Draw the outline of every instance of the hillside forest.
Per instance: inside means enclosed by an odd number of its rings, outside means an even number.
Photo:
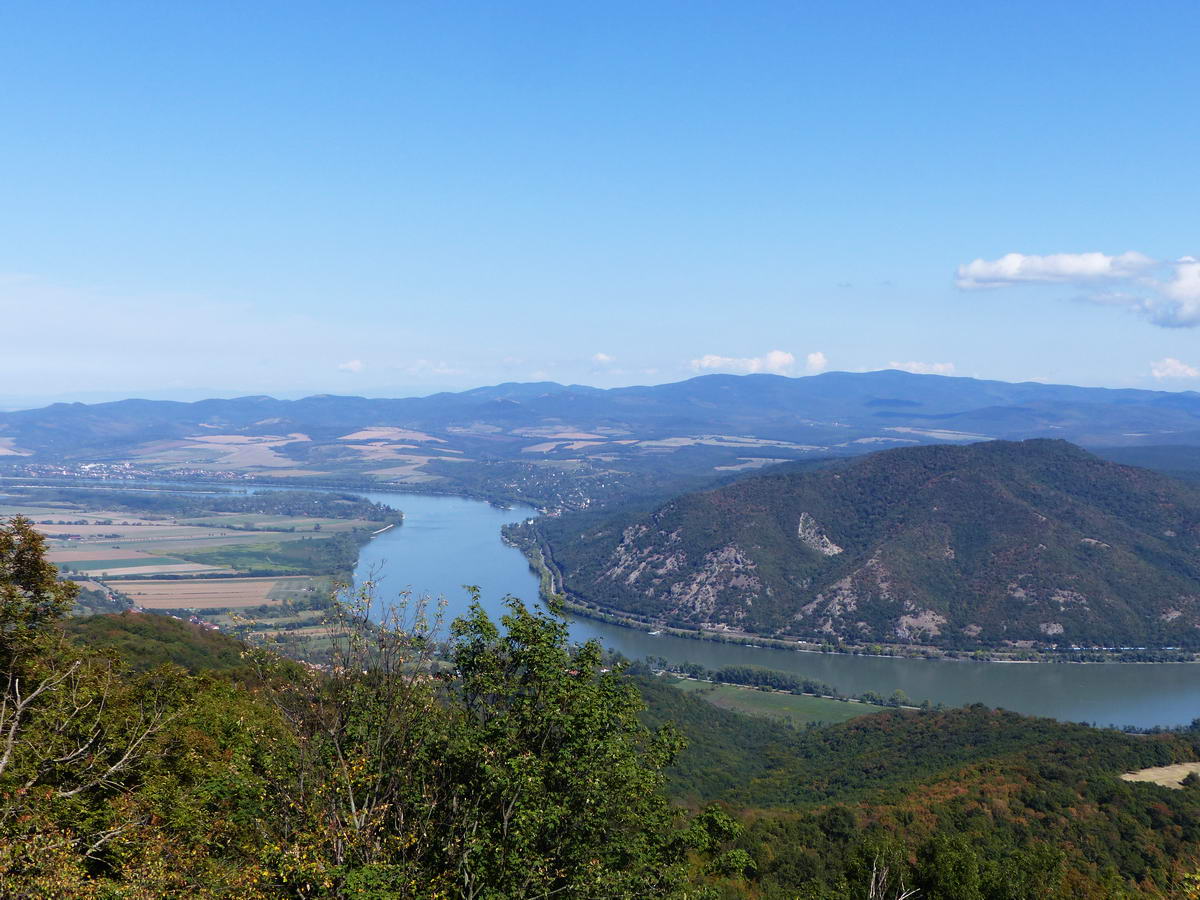
[[[1133,736],[990,710],[890,711],[801,732],[775,721],[746,719],[679,692],[641,666],[607,658],[596,644],[570,645],[563,620],[512,601],[502,622],[491,622],[478,606],[439,635],[436,611],[415,608],[372,622],[371,591],[341,597],[332,621],[337,657],[331,666],[304,665],[168,617],[134,613],[94,616],[83,627],[63,625],[75,591],[44,559],[43,538],[20,518],[0,528],[0,649],[4,695],[0,710],[0,893],[8,897],[399,897],[964,898],[1185,896],[1200,848],[1200,789],[1123,781],[1120,773],[1198,758],[1200,735],[1190,730]]]

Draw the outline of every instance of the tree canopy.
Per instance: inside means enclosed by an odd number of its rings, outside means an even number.
[[[329,666],[301,667],[264,650],[243,649],[244,665],[194,674],[171,662],[138,673],[111,651],[72,643],[62,625],[74,591],[45,560],[44,542],[25,520],[14,520],[0,532],[0,595],[3,599],[4,695],[0,721],[0,894],[76,897],[529,897],[600,898],[689,896],[689,865],[711,845],[703,823],[688,823],[664,796],[663,771],[680,745],[671,727],[650,731],[637,720],[642,702],[634,684],[605,665],[599,645],[571,646],[562,620],[511,600],[501,623],[493,623],[478,604],[451,628],[446,646],[420,617],[371,619],[371,590],[344,594],[329,625],[334,649]],[[143,640],[191,626],[162,618],[163,625],[124,631]]]

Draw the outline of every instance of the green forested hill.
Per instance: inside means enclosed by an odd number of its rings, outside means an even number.
[[[587,602],[683,625],[723,623],[750,632],[828,639],[920,643],[951,647],[996,646],[1024,642],[1102,646],[1197,646],[1200,635],[1200,488],[1145,470],[1107,462],[1061,440],[1035,440],[888,450],[818,472],[779,471],[676,498],[648,514],[615,515],[598,522],[565,517],[541,526],[569,594]]]
[[[716,709],[653,678],[640,681],[649,722],[673,721],[688,742],[669,774],[668,789],[689,803],[720,801],[740,812],[747,829],[734,843],[754,860],[745,886],[727,886],[724,897],[794,898],[897,897],[899,880],[932,900],[994,900],[1189,896],[1178,889],[1181,873],[1194,869],[1200,850],[1200,786],[1177,790],[1119,779],[1122,772],[1200,758],[1200,733],[1129,735],[975,706],[941,711],[891,711],[804,732]],[[873,865],[891,866],[893,891],[870,895],[864,886]]]
[[[166,615],[125,612],[68,619],[64,627],[66,634],[82,646],[116,650],[130,668],[137,671],[145,671],[166,663],[177,665],[194,673],[202,671],[230,671],[245,667],[243,655],[248,648],[241,642],[225,634]]]
[[[522,773],[554,771],[523,825],[533,853],[566,826],[585,855],[558,861],[567,897],[664,896],[710,900],[899,897],[901,883],[934,900],[1028,900],[1172,896],[1200,855],[1200,788],[1171,789],[1119,780],[1121,771],[1200,758],[1200,738],[1193,734],[1127,735],[976,707],[946,711],[880,713],[837,726],[805,731],[720,710],[653,678],[637,678],[647,726],[679,730],[684,747],[660,780],[623,762],[603,775],[605,790],[635,805],[613,833],[573,813],[575,779],[598,777],[605,755],[580,757],[570,731],[555,738],[565,709],[536,699],[566,689],[560,700],[575,705],[577,669],[560,686],[562,656],[547,659],[555,674],[515,664],[534,622],[517,618],[506,636],[465,628],[458,662],[490,692],[474,701],[476,732],[459,738],[427,725],[384,751],[396,763],[435,765],[438,791],[516,789],[506,769],[475,773],[467,759],[511,752]],[[173,658],[195,666],[200,676],[184,678],[164,670],[133,678],[104,722],[108,754],[117,752],[147,703],[173,710],[129,771],[83,803],[46,798],[34,818],[4,832],[14,840],[0,857],[0,888],[35,887],[50,896],[158,896],[161,889],[208,897],[469,897],[451,871],[426,884],[415,862],[386,863],[395,822],[377,823],[365,860],[360,846],[348,860],[321,842],[330,827],[345,839],[350,827],[338,817],[337,767],[313,800],[295,781],[317,761],[321,739],[301,721],[279,719],[322,684],[295,672],[279,682],[257,680],[251,690],[205,672],[228,667],[233,644],[162,617],[96,616],[84,639],[96,651],[115,646],[137,666],[140,646],[158,660],[160,643],[173,645]],[[674,860],[675,889],[648,883],[644,893],[615,893],[588,880],[588,850],[616,834],[627,844],[613,848],[618,867],[648,844]],[[336,717],[349,716],[339,740],[383,738],[375,723],[388,694],[377,671],[343,698],[335,682],[322,697]],[[96,828],[132,822],[130,836],[89,861],[76,853],[69,828]],[[588,716],[630,708],[626,679],[607,681]],[[401,796],[406,815],[436,815],[437,797]],[[652,799],[664,790],[686,809],[726,809],[671,816]],[[475,854],[505,849],[499,832],[475,840]],[[499,679],[518,678],[521,688],[509,698],[491,693]],[[888,891],[870,894],[870,872],[888,869]],[[533,729],[537,743],[510,746],[514,729]],[[512,871],[487,876],[510,890]],[[362,773],[364,787],[380,784],[375,774]],[[284,807],[296,795],[306,799],[298,810]],[[0,790],[0,801],[14,807],[20,802]],[[536,656],[551,649],[544,643],[528,647]],[[72,777],[68,769],[42,779]],[[454,687],[442,700],[453,708]]]

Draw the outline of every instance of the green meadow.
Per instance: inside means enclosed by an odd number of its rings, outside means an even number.
[[[793,725],[807,725],[815,723],[833,724],[880,711],[884,708],[856,701],[846,701],[774,691],[763,691],[756,688],[683,679],[674,683],[674,687],[689,693],[718,707],[749,715],[762,716],[790,721]]]

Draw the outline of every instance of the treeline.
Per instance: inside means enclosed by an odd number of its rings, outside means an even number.
[[[874,691],[868,691],[852,696],[843,694],[831,685],[825,682],[783,671],[749,665],[727,665],[714,670],[697,663],[670,663],[662,657],[647,658],[647,664],[653,668],[702,681],[725,683],[840,699],[853,699],[874,705],[895,707],[916,705],[903,691],[898,689],[886,697]],[[930,701],[922,701],[921,708],[932,708]]]

